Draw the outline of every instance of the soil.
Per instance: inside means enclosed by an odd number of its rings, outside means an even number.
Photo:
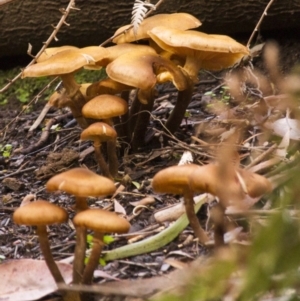
[[[46,116],[46,120],[34,132],[29,132],[29,128],[37,118],[45,103],[43,99],[33,106],[32,111],[20,113],[22,106],[15,97],[0,109],[0,145],[2,149],[0,159],[0,179],[1,183],[0,210],[0,255],[6,260],[24,258],[40,259],[41,255],[36,235],[33,228],[15,225],[12,220],[12,214],[27,195],[34,195],[38,199],[44,199],[66,208],[70,217],[70,223],[59,226],[49,226],[49,234],[53,255],[57,261],[74,255],[75,239],[75,231],[71,221],[74,216],[74,197],[64,193],[48,193],[45,189],[45,183],[51,176],[68,169],[79,166],[85,166],[99,174],[93,152],[85,155],[85,151],[92,145],[88,142],[79,142],[80,129],[74,122],[67,110],[51,109]],[[247,89],[249,97],[247,101],[238,102],[229,95],[225,105],[226,111],[236,115],[219,118],[224,114],[224,102],[221,111],[216,110],[216,98],[218,106],[224,99],[223,79],[226,72],[219,73],[201,72],[199,84],[196,85],[193,98],[189,108],[190,115],[183,121],[179,130],[166,146],[154,144],[152,137],[161,131],[160,121],[164,121],[171,109],[158,109],[163,99],[171,103],[176,101],[176,91],[170,84],[158,87],[157,101],[148,133],[149,142],[144,148],[135,153],[126,150],[120,141],[119,150],[120,172],[118,182],[125,187],[114,199],[124,208],[132,226],[131,233],[139,232],[148,227],[156,224],[153,217],[154,212],[179,202],[180,197],[172,195],[159,195],[154,193],[151,186],[151,178],[160,170],[168,166],[176,165],[186,150],[192,151],[195,163],[202,164],[209,162],[215,155],[215,146],[221,143],[220,135],[230,130],[234,124],[224,122],[225,119],[248,120],[243,140],[260,130],[260,125],[253,112],[249,110],[249,106],[262,100],[254,93],[255,89],[250,85]],[[165,259],[170,257],[184,263],[188,262],[202,255],[209,254],[209,250],[200,246],[194,241],[189,239],[193,233],[189,226],[171,243],[153,252],[110,262],[103,268],[105,272],[120,279],[140,279],[165,274],[175,269],[172,265],[164,263]],[[300,59],[300,40],[277,38],[280,49],[280,63],[282,76],[287,75]],[[142,209],[140,214],[134,216],[132,202],[138,201],[146,196],[153,196],[156,202]],[[59,127],[50,129],[49,137],[41,144],[40,140],[45,122],[61,116],[59,123],[53,122]],[[91,207],[112,208],[113,204],[111,198],[89,198],[88,202]],[[208,206],[204,205],[197,215],[204,228],[208,220]],[[253,61],[255,67],[268,76],[261,53]],[[239,152],[243,166],[248,164],[250,152],[245,148],[241,147]],[[126,244],[126,237],[121,237],[105,248],[113,249]],[[8,144],[12,146],[11,154],[6,157],[2,147]],[[110,281],[104,278],[96,278],[96,282]],[[209,237],[212,237],[212,229],[208,228]],[[261,201],[257,206],[263,206],[265,201]],[[192,135],[201,140],[192,140]],[[213,92],[215,96],[211,94],[205,92]]]

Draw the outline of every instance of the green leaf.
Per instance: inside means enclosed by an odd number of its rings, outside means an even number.
[[[106,266],[106,261],[102,258],[99,259],[99,264],[102,266]]]
[[[115,241],[115,240],[112,236],[108,235],[104,235],[103,240],[103,242],[107,245]]]
[[[132,184],[138,189],[140,189],[141,185],[137,182],[136,181],[132,181]]]

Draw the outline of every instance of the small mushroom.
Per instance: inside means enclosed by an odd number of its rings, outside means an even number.
[[[94,97],[96,98],[91,99],[88,103],[83,106],[82,113],[84,117],[102,120],[113,127],[112,117],[118,117],[127,113],[128,109],[128,105],[125,100],[115,95],[104,94]],[[116,152],[116,139],[112,139],[107,141],[107,147],[109,166],[109,171],[112,176],[116,176],[118,173],[118,160]]]
[[[44,200],[39,200],[30,203],[18,208],[13,215],[13,219],[16,224],[30,226],[36,226],[36,232],[38,236],[40,247],[46,263],[56,283],[65,283],[62,275],[55,262],[51,252],[47,232],[47,227],[48,225],[64,223],[68,221],[68,213],[64,209],[57,206]],[[66,293],[64,297],[64,301],[79,300],[77,296]]]
[[[191,226],[195,234],[199,241],[199,243],[203,244],[208,241],[207,235],[200,225],[199,221],[195,213],[194,206],[193,195],[193,191],[190,187],[189,183],[190,179],[189,178],[192,173],[200,167],[194,164],[187,164],[189,165],[173,166],[164,169],[160,171],[153,177],[152,186],[154,191],[160,193],[169,193],[183,195],[184,199],[185,210]]]
[[[75,195],[75,208],[77,212],[80,212],[88,209],[86,197],[91,196],[97,197],[98,196],[110,195],[114,193],[116,189],[114,182],[107,178],[100,176],[89,170],[84,168],[75,168],[52,177],[46,184],[46,189],[51,192],[60,190]],[[86,246],[86,232],[83,228],[79,228],[76,232],[75,260],[73,266],[73,283],[79,283],[81,279],[84,267],[84,262]]]
[[[113,140],[115,141],[113,145],[116,145],[116,141],[117,133],[112,127],[107,124],[103,122],[95,122],[86,129],[82,131],[80,138],[82,140],[92,140],[94,143],[95,154],[97,159],[98,164],[102,172],[105,177],[112,178],[110,171],[105,161],[101,152],[101,147],[102,143]],[[112,170],[118,170],[118,159],[116,155],[116,151],[115,149],[113,154],[109,154],[111,157],[111,162],[113,159],[113,168],[111,165],[110,168]],[[111,148],[110,151],[113,151]]]
[[[75,216],[73,221],[76,228],[81,228],[90,229],[94,231],[92,251],[87,264],[84,270],[82,284],[91,284],[93,277],[94,271],[98,265],[101,252],[104,245],[103,239],[104,233],[127,233],[130,227],[130,223],[126,219],[119,217],[116,213],[107,211],[100,209],[89,209],[79,213]]]
[[[74,117],[82,128],[87,128],[88,122],[82,117],[81,110],[86,101],[80,90],[80,86],[76,81],[74,77],[75,73],[84,66],[89,64],[93,64],[102,57],[106,56],[107,52],[105,48],[95,46],[91,46],[80,49],[69,48],[62,51],[59,51],[51,56],[49,58],[25,68],[22,73],[22,77],[60,76],[63,82],[63,85],[66,90],[66,95],[70,98],[72,102],[69,106],[72,112]]]
[[[133,138],[132,145],[135,150],[142,146],[144,141],[145,135],[150,118],[149,112],[151,112],[154,102],[154,94],[155,85],[160,82],[158,80],[158,75],[166,71],[171,75],[168,79],[172,81],[176,88],[184,93],[188,85],[186,76],[177,66],[167,59],[163,58],[156,54],[145,54],[137,52],[127,53],[114,60],[112,63],[108,64],[106,70],[109,77],[114,80],[133,87],[138,88],[138,100],[142,103],[138,105],[133,103],[129,114],[130,128]],[[137,108],[137,111],[133,111],[133,108]]]

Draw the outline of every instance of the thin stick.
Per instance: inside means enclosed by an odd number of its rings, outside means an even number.
[[[99,45],[99,46],[103,46],[109,43],[115,38],[121,35],[125,32],[134,27],[132,26],[134,25],[130,25],[130,26],[121,32],[109,38]],[[151,7],[147,13],[146,12],[145,18],[147,17],[155,10],[161,5],[164,0],[159,0],[152,9]]]
[[[70,0],[68,5],[66,9],[64,9],[60,10],[62,14],[63,15],[55,27],[54,25],[54,30],[46,41],[47,42],[43,42],[43,46],[37,54],[37,55],[33,57],[33,59],[26,67],[30,66],[30,65],[34,64],[39,57],[49,45],[53,39],[58,40],[56,36],[63,24],[64,24],[68,26],[70,24],[66,23],[66,19],[72,9],[76,9],[75,6],[75,0]],[[9,80],[9,83],[4,86],[0,91],[0,93],[2,93],[6,90],[17,80],[21,77],[22,73],[21,71],[17,76],[11,80]]]
[[[267,14],[268,11],[272,4],[273,4],[274,0],[270,0],[264,11],[254,29],[247,43],[247,47],[249,48],[252,41],[256,33],[257,33],[264,18]]]

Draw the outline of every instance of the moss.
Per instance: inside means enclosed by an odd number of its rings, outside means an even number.
[[[49,84],[52,78],[46,77],[42,77],[38,78],[29,78],[19,79],[7,89],[7,90],[0,94],[0,105],[5,105],[11,101],[16,100],[20,102],[25,104],[31,101],[35,95],[36,95]],[[102,70],[82,70],[77,73],[75,77],[78,83],[92,82],[97,81],[107,76],[104,69]],[[21,72],[21,67],[17,67],[12,69],[4,71],[0,69],[0,87],[2,88],[7,84],[8,80],[12,79],[16,76]],[[47,100],[50,95],[52,94],[58,81],[47,89],[44,92],[40,100]]]

